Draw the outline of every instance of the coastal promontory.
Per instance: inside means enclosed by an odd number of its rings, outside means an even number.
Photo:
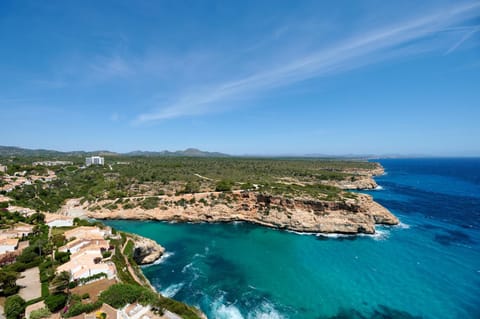
[[[398,219],[385,208],[374,201],[371,196],[353,191],[378,188],[374,177],[385,172],[379,163],[357,160],[311,159],[220,158],[153,157],[108,157],[102,164],[85,166],[70,161],[56,162],[47,169],[38,164],[32,168],[25,166],[24,184],[18,185],[20,178],[12,178],[11,183],[3,187],[10,189],[9,196],[13,199],[10,204],[33,209],[37,211],[55,212],[76,217],[86,216],[98,219],[131,219],[179,222],[226,222],[243,221],[274,228],[301,232],[318,233],[373,234],[377,224],[393,225],[398,223]],[[149,263],[161,254],[161,249],[146,245],[138,248],[135,253],[139,263]]]
[[[133,258],[137,264],[142,265],[150,264],[154,262],[160,258],[165,252],[165,248],[160,245],[156,242],[150,239],[136,235],[134,237]]]

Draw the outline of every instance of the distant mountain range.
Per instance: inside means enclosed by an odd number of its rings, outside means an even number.
[[[126,153],[120,153],[103,150],[89,152],[85,151],[73,151],[65,152],[53,150],[39,149],[29,149],[11,146],[0,146],[0,156],[19,156],[40,157],[71,156],[90,156],[94,155],[105,156],[140,156],[159,157],[163,156],[176,157],[229,157],[230,155],[224,153],[203,151],[193,148],[189,148],[185,150],[175,151],[134,151]]]
[[[290,154],[276,155],[257,155],[253,154],[237,155],[231,155],[219,152],[212,152],[204,151],[194,148],[189,148],[184,150],[174,151],[162,150],[164,151],[142,151],[140,150],[123,153],[114,152],[106,150],[90,151],[70,151],[66,152],[53,150],[41,149],[29,149],[12,146],[0,146],[0,157],[18,156],[33,157],[44,157],[48,158],[57,157],[79,157],[99,155],[100,156],[123,156],[168,157],[230,157],[234,156],[239,157],[268,158],[323,158],[352,159],[361,160],[395,158],[411,158],[434,157],[426,154],[383,154],[379,155],[371,154],[351,154],[335,155],[318,153],[299,155]]]

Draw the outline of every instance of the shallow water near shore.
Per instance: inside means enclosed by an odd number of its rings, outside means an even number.
[[[176,224],[148,221],[107,221],[106,223],[118,229],[139,234],[154,239],[166,248],[168,253],[155,264],[143,267],[143,271],[155,287],[164,294],[199,307],[211,318],[480,318],[480,191],[480,159],[399,159],[380,161],[388,174],[376,178],[382,189],[367,192],[401,219],[402,224],[394,227],[379,227],[375,236],[345,236],[303,235],[242,223],[220,224]]]

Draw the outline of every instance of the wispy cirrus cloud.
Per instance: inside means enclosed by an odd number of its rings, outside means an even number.
[[[463,37],[445,52],[444,55],[447,55],[452,53],[457,49],[466,41],[471,37],[477,32],[480,31],[480,27],[476,26],[475,26],[467,29],[466,32]]]
[[[264,69],[259,69],[248,76],[224,82],[201,89],[191,88],[172,103],[158,106],[150,112],[142,113],[134,120],[135,124],[210,113],[223,110],[240,97],[251,97],[260,92],[286,86],[312,78],[326,76],[391,59],[414,55],[428,51],[445,48],[447,39],[441,32],[459,23],[478,16],[480,8],[480,2],[476,2],[452,7],[446,8],[404,21],[396,24],[376,27],[353,36],[328,47],[316,50],[308,54],[302,54],[293,58],[287,63],[279,63],[275,66]],[[475,33],[476,29],[471,31],[447,51],[446,54],[452,53],[465,41]],[[440,36],[429,42],[427,47],[418,40],[426,39],[435,35]]]

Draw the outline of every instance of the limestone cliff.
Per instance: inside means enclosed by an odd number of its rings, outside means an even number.
[[[108,210],[104,208],[88,212],[90,217],[101,219],[145,219],[184,222],[220,222],[245,221],[270,227],[301,232],[324,233],[339,233],[352,234],[361,233],[374,234],[376,224],[394,225],[399,223],[397,218],[381,205],[373,201],[371,196],[364,194],[354,194],[336,201],[331,201],[307,198],[288,198],[280,196],[275,196],[252,191],[226,193],[190,194],[172,197],[162,197],[158,208],[147,210],[141,208]]]
[[[378,187],[378,185],[373,177],[381,175],[385,173],[384,168],[378,163],[374,163],[376,168],[366,169],[362,169],[358,168],[349,170],[345,170],[344,173],[352,174],[353,178],[344,180],[330,180],[324,181],[324,185],[325,184],[337,187],[344,190],[363,190],[374,189]]]
[[[150,239],[143,237],[139,236],[135,236],[134,246],[133,251],[133,258],[137,264],[141,265],[150,264],[154,262],[162,256],[166,249],[164,248],[154,241]]]

